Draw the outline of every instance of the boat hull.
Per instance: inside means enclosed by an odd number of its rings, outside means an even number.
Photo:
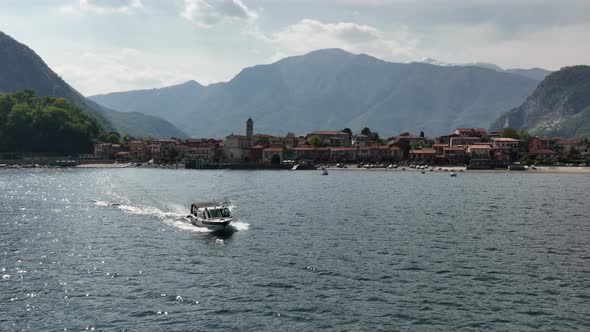
[[[198,227],[206,228],[212,231],[216,232],[220,232],[228,230],[231,226],[230,225],[234,218],[229,218],[217,220],[202,220],[191,215],[190,218],[191,224]]]

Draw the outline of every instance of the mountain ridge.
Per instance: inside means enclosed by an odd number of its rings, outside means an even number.
[[[154,116],[148,116],[139,113],[125,112],[119,112],[100,105],[93,101],[86,98],[66,82],[49,67],[35,51],[6,34],[0,31],[0,92],[14,92],[27,89],[34,90],[40,96],[62,97],[71,101],[74,105],[83,109],[94,117],[108,130],[115,130],[134,136],[155,136],[159,137],[186,136],[183,132],[167,121]]]
[[[547,76],[521,105],[514,108],[502,115],[492,124],[491,128],[496,129],[507,127],[529,130],[531,133],[539,135],[573,137],[590,137],[590,66],[578,65],[563,68]]]
[[[137,90],[88,97],[105,106],[128,111],[140,109],[146,113],[164,116],[192,136],[222,136],[230,133],[243,131],[243,121],[250,116],[254,118],[257,131],[278,134],[290,131],[302,134],[315,129],[339,129],[347,127],[359,129],[367,126],[384,134],[396,134],[402,131],[425,131],[430,134],[441,134],[461,126],[486,126],[500,115],[500,111],[522,103],[539,82],[520,75],[471,66],[447,67],[416,63],[406,64],[389,62],[363,54],[352,54],[339,49],[316,50],[305,55],[288,57],[272,63],[245,68],[229,81],[193,88],[186,99],[177,104],[174,94],[176,89]]]

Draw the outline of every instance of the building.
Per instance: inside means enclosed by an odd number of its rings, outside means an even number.
[[[148,143],[144,141],[136,140],[135,141],[131,141],[128,143],[130,151],[130,158],[135,161],[146,161],[151,158],[151,151],[148,147]]]
[[[464,146],[473,145],[477,143],[481,142],[481,138],[477,137],[465,136],[458,136],[454,137],[450,137],[450,141],[449,146],[451,147]]]
[[[122,148],[120,144],[104,143],[96,143],[98,144],[94,144],[94,158],[99,159],[108,160],[112,160],[116,158],[116,154],[122,151]]]
[[[443,150],[443,156],[445,163],[454,165],[465,164],[466,160],[466,149],[463,145],[459,147],[444,147]]]
[[[268,164],[273,163],[274,160],[276,162],[274,163],[279,163],[283,161],[284,159],[284,151],[285,149],[281,147],[272,147],[270,148],[264,148],[263,151],[263,163]]]
[[[472,160],[470,161],[477,160],[484,160],[488,161],[491,160],[491,153],[492,147],[489,145],[485,145],[481,144],[483,145],[471,145],[467,146],[467,156]]]
[[[234,162],[248,162],[250,155],[250,149],[253,145],[253,120],[249,117],[246,123],[246,131],[247,135],[240,135],[232,134],[226,137],[223,147],[223,157],[225,161]]]
[[[339,131],[329,131],[321,130],[319,131],[314,131],[307,134],[306,138],[308,142],[311,137],[317,136],[320,140],[321,144],[325,146],[346,147],[351,145],[351,139],[349,134],[345,132]]]
[[[503,137],[499,137],[497,138],[493,138],[491,139],[492,145],[494,148],[499,148],[516,149],[519,147],[520,143],[521,142],[517,139]]]
[[[453,133],[459,136],[477,137],[481,138],[485,136],[486,136],[486,130],[483,128],[457,128]]]
[[[293,149],[293,154],[292,159],[297,161],[301,161],[306,160],[304,161],[325,162],[329,162],[330,158],[330,148],[325,147],[325,148],[311,146],[309,145],[305,145],[303,146],[299,146]]]
[[[551,149],[552,144],[550,139],[542,137],[533,137],[529,143],[528,151],[529,149],[528,155],[536,160],[549,160],[554,158],[558,154]]]
[[[366,147],[368,144],[368,136],[363,134],[353,135],[351,144],[356,147]]]
[[[410,160],[416,163],[421,164],[433,165],[435,163],[436,155],[436,150],[432,148],[422,148],[424,149],[420,149],[410,150]]]

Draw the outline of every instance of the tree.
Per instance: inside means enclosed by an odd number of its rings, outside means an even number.
[[[353,134],[351,129],[349,128],[345,128],[341,131],[347,133],[350,135],[351,135]]]
[[[378,142],[380,141],[380,137],[378,133],[379,132],[372,132],[368,134],[368,141],[374,142]]]
[[[424,132],[422,130],[420,133],[420,137],[424,138],[425,136]]]
[[[297,136],[292,132],[288,132],[286,135],[286,137],[293,138]]]
[[[273,154],[271,158],[271,164],[279,164],[281,162],[280,157],[278,154]]]
[[[67,99],[50,97],[37,97],[31,89],[9,94],[0,94],[0,151],[13,152],[32,152],[87,153],[92,151],[93,142],[104,135],[98,122],[80,109],[73,106]]]
[[[110,143],[117,144],[119,144],[121,139],[120,134],[116,132],[110,132],[106,137],[106,141]]]
[[[361,134],[363,135],[367,135],[367,136],[371,134],[371,130],[367,127],[365,127],[361,130]]]
[[[411,149],[413,150],[422,149],[424,146],[424,141],[422,140],[412,140],[410,144]]]
[[[258,140],[258,144],[266,148],[270,147],[270,138],[268,137],[262,137]]]
[[[500,132],[500,137],[507,138],[520,139],[520,136],[517,130],[513,128],[509,127],[505,127],[507,128],[503,128]]]
[[[309,143],[316,147],[318,147],[322,145],[321,139],[317,136],[313,136],[308,139],[308,141]]]

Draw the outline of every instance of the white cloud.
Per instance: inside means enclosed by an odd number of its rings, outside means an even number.
[[[70,5],[62,6],[59,10],[64,13],[71,13],[90,12],[100,14],[123,13],[123,14],[130,13],[134,9],[143,7],[142,0],[104,0],[100,1],[96,0],[81,0],[75,5]]]
[[[250,22],[255,21],[258,17],[258,13],[254,10],[249,9],[241,0],[184,0],[184,9],[181,14],[182,17],[202,27],[210,27],[223,21],[228,20],[240,20]]]
[[[291,52],[302,53],[324,48],[340,48],[355,53],[365,53],[389,60],[401,61],[412,58],[415,50],[416,38],[402,26],[386,36],[382,31],[372,26],[348,22],[326,23],[312,19],[304,19],[290,26],[265,39]]]
[[[94,49],[81,52],[82,56],[56,66],[52,68],[69,83],[84,94],[93,94],[117,91],[140,89],[150,87],[161,87],[184,82],[194,78],[189,69],[181,66],[176,66],[172,68],[164,68],[158,63],[159,57],[136,49],[124,48],[122,49]]]

